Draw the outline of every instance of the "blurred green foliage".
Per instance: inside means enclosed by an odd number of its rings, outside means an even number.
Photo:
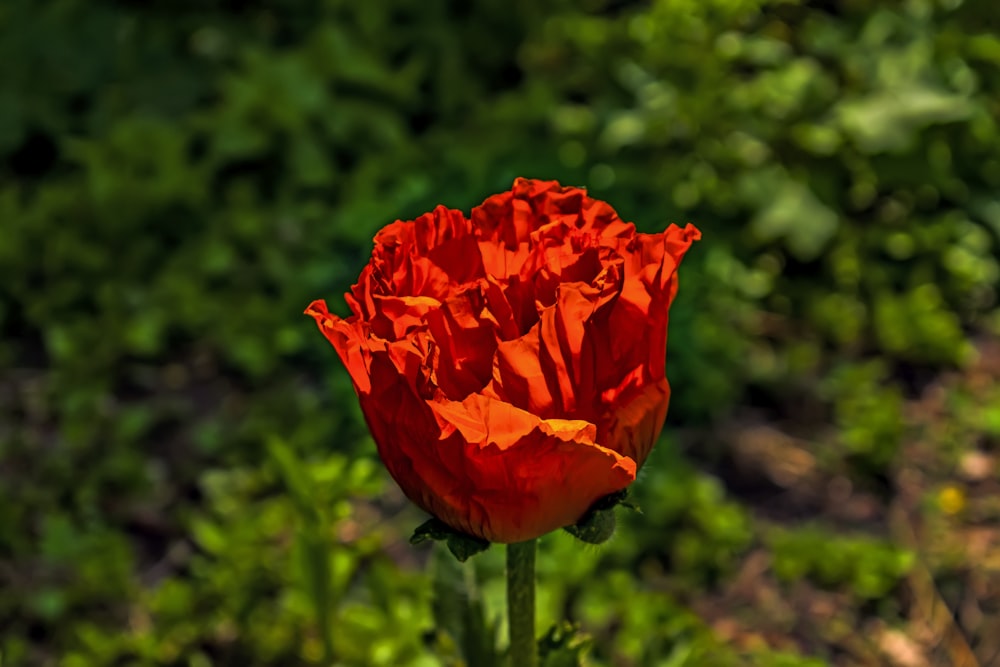
[[[777,530],[770,538],[770,546],[774,554],[774,571],[779,579],[786,582],[796,582],[804,578],[812,578],[824,586],[847,585],[852,594],[864,599],[879,599],[886,595],[910,569],[913,561],[913,554],[872,538],[837,536],[821,529],[807,527],[793,531]]]
[[[372,233],[395,218],[412,218],[439,203],[467,209],[522,175],[585,185],[647,231],[691,219],[706,237],[686,260],[671,329],[669,372],[675,390],[668,427],[703,434],[750,409],[810,431],[823,469],[848,474],[860,486],[875,484],[892,470],[905,435],[902,402],[925,374],[971,360],[971,336],[1000,331],[996,309],[1000,272],[1000,32],[989,0],[585,0],[377,3],[318,0],[252,1],[5,0],[0,11],[0,666],[113,665],[438,665],[470,638],[438,632],[433,619],[445,612],[406,537],[419,520],[380,473],[346,374],[301,311],[313,297],[339,301],[368,255]],[[749,500],[729,496],[709,448],[671,437],[656,453],[636,487],[643,515],[621,513],[618,534],[605,548],[585,548],[563,533],[542,542],[543,621],[550,625],[567,614],[592,635],[591,664],[811,666],[833,659],[832,652],[733,646],[716,636],[690,603],[733,577],[748,549],[767,549],[779,580],[806,578],[864,599],[887,597],[907,571],[911,556],[885,539],[837,536],[813,524],[764,531]],[[498,618],[499,549],[474,558],[483,585],[483,628]],[[974,409],[965,421],[997,437],[996,411]],[[479,616],[475,600],[450,615]]]

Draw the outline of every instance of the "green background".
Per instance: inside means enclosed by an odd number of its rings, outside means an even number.
[[[586,664],[618,667],[888,665],[994,664],[1000,649],[1000,311],[1000,17],[990,0],[426,0],[422,2],[169,0],[2,0],[0,18],[0,666],[148,666],[459,665],[471,655],[469,599],[446,593],[457,577],[479,576],[487,626],[502,612],[502,549],[490,549],[463,571],[406,540],[423,517],[406,503],[377,462],[346,373],[302,309],[316,297],[345,313],[342,295],[367,259],[374,231],[397,218],[411,219],[440,203],[467,210],[522,175],[584,186],[646,232],[692,220],[705,234],[684,262],[667,353],[673,400],[664,437],[633,489],[643,514],[622,513],[612,542],[590,548],[561,533],[541,540],[540,630],[569,617],[591,636]]]

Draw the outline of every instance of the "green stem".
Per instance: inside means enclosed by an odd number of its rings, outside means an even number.
[[[507,581],[508,615],[510,642],[510,667],[538,667],[535,631],[535,567],[536,539],[507,545]]]

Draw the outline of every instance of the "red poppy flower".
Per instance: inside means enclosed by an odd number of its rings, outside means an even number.
[[[420,507],[460,532],[500,543],[524,541],[577,522],[597,499],[629,486],[657,439],[665,418],[670,392],[664,370],[669,307],[677,290],[676,268],[699,232],[694,226],[671,226],[660,234],[640,234],[606,203],[588,197],[584,190],[548,181],[517,179],[511,191],[490,197],[467,217],[441,206],[413,221],[392,223],[377,233],[372,258],[346,298],[353,314],[345,319],[330,314],[324,301],[314,301],[308,309],[347,367],[383,462],[407,496]]]

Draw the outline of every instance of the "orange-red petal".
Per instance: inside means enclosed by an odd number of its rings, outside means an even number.
[[[578,521],[597,499],[626,487],[635,479],[635,462],[595,443],[595,425],[580,421],[554,419],[544,420],[508,404],[480,395],[472,395],[462,402],[435,402],[430,404],[442,427],[441,446],[446,450],[461,448],[461,476],[468,482],[465,497],[451,499],[462,515],[453,517],[459,529],[495,542],[509,543],[530,539]]]

